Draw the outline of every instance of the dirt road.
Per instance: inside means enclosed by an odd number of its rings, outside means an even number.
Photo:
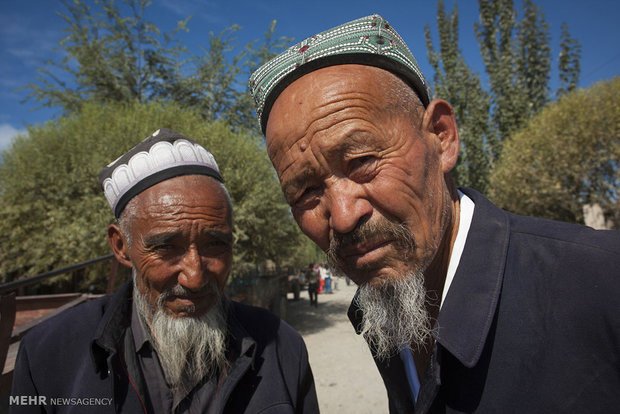
[[[346,315],[348,307],[356,289],[354,284],[347,286],[343,278],[338,281],[338,289],[332,294],[319,294],[317,307],[310,306],[307,291],[302,291],[300,301],[292,301],[292,294],[289,294],[287,314],[287,322],[300,332],[306,343],[315,380],[321,413],[326,414],[380,414],[388,412],[387,395],[383,384],[364,339],[356,334]]]

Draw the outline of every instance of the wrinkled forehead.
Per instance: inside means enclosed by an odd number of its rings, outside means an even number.
[[[346,116],[354,120],[357,115],[364,119],[369,111],[379,117],[384,110],[389,99],[390,85],[395,81],[399,81],[398,77],[383,69],[361,65],[336,65],[320,69],[303,76],[284,89],[275,101],[268,118],[265,137],[270,158],[275,165],[285,153],[297,145],[302,151],[317,130],[326,129],[337,119]]]
[[[232,213],[230,200],[224,186],[218,181],[210,177],[202,175],[185,175],[172,178],[158,183],[139,194],[136,198],[137,214],[148,217],[154,213],[167,214],[173,219],[175,214],[187,213],[191,215],[199,215],[203,214],[220,216],[228,220]]]

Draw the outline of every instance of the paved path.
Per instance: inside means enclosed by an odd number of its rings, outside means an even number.
[[[383,383],[364,340],[356,334],[346,315],[348,307],[356,289],[354,284],[347,286],[343,278],[338,283],[339,290],[335,290],[333,294],[318,294],[318,308],[309,306],[308,291],[302,291],[300,301],[292,301],[292,294],[289,295],[286,321],[301,333],[306,343],[317,389],[319,404],[322,414],[382,414],[388,412],[387,396]]]

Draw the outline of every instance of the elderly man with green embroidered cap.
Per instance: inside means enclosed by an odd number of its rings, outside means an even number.
[[[304,341],[291,327],[267,311],[227,300],[223,293],[232,261],[232,205],[215,159],[205,148],[182,134],[162,128],[102,170],[99,176],[101,187],[119,223],[108,226],[108,240],[117,261],[133,270],[133,279],[124,284],[115,294],[92,301],[65,312],[32,330],[22,341],[15,369],[12,395],[37,398],[44,406],[12,406],[14,411],[161,413],[250,413],[266,412],[315,413],[319,410]],[[70,401],[100,401],[94,408]]]
[[[584,227],[512,215],[501,210],[473,189],[457,188],[450,174],[458,159],[459,137],[454,113],[448,102],[432,98],[415,59],[392,25],[376,14],[319,33],[295,45],[259,68],[248,81],[270,158],[278,174],[284,195],[301,230],[326,252],[330,261],[360,286],[348,312],[354,328],[366,338],[386,386],[391,413],[428,412],[608,412],[620,408],[620,303],[617,299],[620,289],[620,237],[618,232],[601,232]]]

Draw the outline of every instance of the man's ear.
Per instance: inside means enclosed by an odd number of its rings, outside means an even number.
[[[114,255],[119,262],[125,266],[132,267],[132,263],[129,256],[128,251],[128,245],[126,240],[119,226],[112,223],[108,228],[107,232],[108,242],[112,249]]]
[[[442,171],[445,173],[449,172],[456,164],[458,158],[460,143],[456,121],[453,109],[449,103],[440,99],[435,99],[429,103],[424,114],[422,130],[434,134],[439,138],[441,145],[441,155]]]

